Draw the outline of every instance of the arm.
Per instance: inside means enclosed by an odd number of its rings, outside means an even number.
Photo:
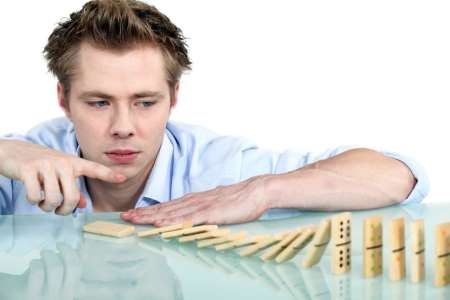
[[[267,192],[269,208],[280,208],[291,207],[309,210],[325,210],[329,211],[338,210],[371,209],[399,203],[406,199],[416,184],[416,179],[406,165],[398,160],[369,149],[354,149],[330,158],[316,162],[294,171],[283,174],[268,176],[265,188]]]
[[[159,226],[183,222],[188,220],[198,224],[202,223],[225,224],[246,222],[258,219],[268,210],[272,208],[298,208],[306,210],[330,210],[375,208],[398,203],[405,199],[414,187],[416,180],[408,167],[398,160],[394,159],[372,150],[364,149],[355,149],[337,155],[333,157],[314,162],[287,173],[255,176],[239,183],[227,186],[221,186],[205,192],[191,193],[169,202],[148,207],[135,209],[121,215],[124,220],[139,224],[152,224]]]

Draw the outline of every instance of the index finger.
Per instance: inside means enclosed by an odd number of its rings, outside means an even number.
[[[113,183],[120,183],[128,179],[122,174],[120,174],[105,166],[101,164],[83,159],[79,159],[80,163],[78,168],[78,172],[77,176],[83,175],[88,177],[97,179]]]

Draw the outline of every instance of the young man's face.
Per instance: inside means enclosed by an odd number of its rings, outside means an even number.
[[[150,170],[158,153],[162,141],[164,130],[172,108],[176,102],[178,91],[178,85],[171,100],[167,81],[164,60],[160,50],[150,45],[137,47],[132,49],[120,52],[95,48],[87,43],[83,43],[78,54],[76,73],[72,80],[68,104],[65,105],[62,87],[58,83],[58,95],[60,104],[75,126],[78,141],[82,151],[83,158],[104,164],[125,175],[130,178]]]

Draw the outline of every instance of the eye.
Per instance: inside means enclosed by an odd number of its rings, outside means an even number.
[[[136,103],[136,105],[141,106],[145,108],[147,108],[153,105],[155,103],[151,101],[140,101]]]
[[[101,108],[109,104],[108,103],[106,100],[100,100],[98,101],[94,101],[88,102],[88,105],[96,108]]]

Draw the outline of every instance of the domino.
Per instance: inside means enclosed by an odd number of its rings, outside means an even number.
[[[366,278],[370,278],[378,276],[382,274],[383,270],[383,259],[382,255],[383,249],[383,237],[382,216],[377,216],[364,219],[363,244],[363,276]]]
[[[331,219],[323,219],[320,223],[316,233],[311,243],[312,245],[308,250],[302,262],[303,268],[309,268],[313,266],[318,263],[323,255],[331,237]]]
[[[450,222],[437,225],[436,230],[436,249],[435,253],[436,257],[435,270],[435,277],[434,282],[436,287],[442,287],[450,284]]]
[[[351,270],[351,214],[348,212],[333,216],[331,220],[331,245],[332,243],[331,255],[332,273],[337,275],[346,273]]]
[[[246,239],[242,239],[229,242],[225,243],[215,246],[215,250],[220,251],[228,250],[231,249],[244,246],[255,244],[260,241],[266,238],[270,237],[270,235],[258,235]]]
[[[167,239],[178,237],[185,235],[194,234],[213,230],[218,229],[218,225],[202,225],[200,226],[196,226],[189,228],[183,229],[167,232],[162,233],[161,236],[162,238]]]
[[[222,237],[229,234],[231,230],[227,229],[214,229],[216,230],[212,230],[196,234],[189,235],[178,238],[178,242],[182,243],[194,241],[207,239],[212,238]]]
[[[412,250],[412,254],[411,261],[412,259],[411,274],[411,282],[416,283],[423,281],[425,277],[425,248],[424,225],[424,219],[420,220],[417,220],[411,223]]]
[[[157,228],[153,228],[148,230],[144,230],[137,233],[138,237],[142,237],[153,236],[158,235],[165,232],[175,231],[176,230],[185,229],[193,227],[193,222],[188,222],[190,223],[184,223],[171,225]]]
[[[205,240],[199,241],[197,242],[197,246],[198,248],[202,248],[232,242],[241,240],[245,238],[248,232],[244,231],[240,231],[240,232],[232,234],[229,234],[222,237],[213,238]]]
[[[405,276],[405,231],[404,218],[399,218],[391,221],[390,232],[390,249],[391,253],[390,266],[390,277],[391,281],[395,281],[402,280]]]
[[[274,236],[269,236],[269,237],[262,239],[254,244],[246,247],[238,254],[242,257],[249,256],[254,254],[261,250],[262,250],[280,241],[283,238]]]
[[[297,236],[298,237],[291,242],[285,249],[276,256],[275,260],[277,263],[281,263],[289,260],[292,258],[305,247],[308,243],[313,237],[316,231],[315,226],[310,226],[306,228]]]
[[[265,261],[270,260],[274,258],[282,251],[299,235],[300,235],[303,230],[304,229],[298,229],[288,234],[280,241],[274,245],[269,248],[264,254],[262,254],[260,258]]]
[[[83,229],[85,232],[97,234],[109,236],[121,238],[127,236],[131,234],[135,231],[135,227],[133,226],[102,221],[96,221],[85,225],[84,224]]]

